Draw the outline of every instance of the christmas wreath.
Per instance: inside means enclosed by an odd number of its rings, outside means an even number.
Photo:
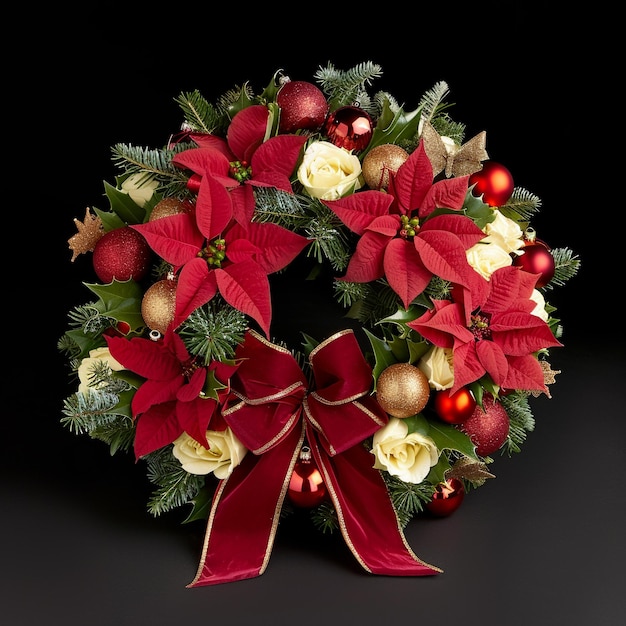
[[[515,185],[510,170],[487,155],[485,131],[465,141],[465,126],[451,117],[447,84],[441,81],[423,94],[415,109],[405,110],[389,92],[370,92],[383,69],[369,61],[348,70],[320,66],[312,81],[293,80],[278,70],[260,95],[246,82],[211,103],[198,91],[179,94],[184,123],[159,150],[118,143],[112,150],[116,182],[104,184],[108,208],[88,207],[69,240],[73,263],[80,255],[90,256],[89,302],[70,310],[68,328],[58,342],[78,389],[64,400],[62,425],[108,444],[111,453],[130,452],[145,465],[153,490],[147,508],[155,517],[181,506],[189,509],[185,521],[208,520],[198,572],[189,587],[253,578],[265,572],[280,519],[297,508],[309,509],[314,523],[323,532],[339,531],[361,567],[372,574],[414,576],[437,574],[442,570],[417,558],[403,535],[407,524],[419,514],[450,515],[469,492],[490,480],[495,455],[517,454],[534,424],[530,398],[546,394],[557,373],[548,362],[549,350],[561,346],[562,327],[546,297],[577,273],[580,261],[569,248],[552,249],[537,237],[531,222],[542,206],[539,197]],[[320,298],[303,303],[309,314],[289,321],[299,327],[297,346],[280,338],[277,306],[297,283],[313,294],[319,284],[338,312],[331,333],[316,337],[314,321],[323,317]]]

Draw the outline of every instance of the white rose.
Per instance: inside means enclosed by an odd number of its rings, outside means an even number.
[[[206,435],[209,446],[209,450],[186,433],[179,436],[174,442],[173,454],[180,462],[184,470],[192,474],[201,475],[212,473],[219,479],[227,478],[232,472],[235,467],[239,465],[247,453],[247,449],[243,445],[227,427],[224,431],[207,431]]]
[[[138,206],[143,207],[151,198],[158,186],[158,182],[153,176],[143,173],[137,173],[131,175],[122,182],[121,187],[121,191],[128,194],[131,198]]]
[[[317,141],[311,144],[306,150],[303,156],[303,160],[297,172],[297,176],[307,193],[312,197],[327,200],[335,200],[362,187],[361,174],[361,164],[358,158],[349,151],[328,142]]]
[[[452,365],[452,350],[447,348],[441,348],[433,345],[421,358],[418,363],[419,368],[428,378],[430,387],[437,390],[443,390],[453,387],[454,375]]]
[[[388,423],[374,434],[372,452],[375,457],[374,468],[384,470],[406,482],[417,484],[421,483],[438,460],[438,451],[434,442],[431,438],[415,432],[409,434],[406,422],[400,418],[391,417]]]
[[[484,231],[487,236],[483,241],[496,244],[508,253],[515,252],[524,246],[523,233],[517,222],[503,215],[498,209],[494,209],[495,220],[485,226]]]
[[[531,312],[531,314],[536,316],[546,322],[549,320],[549,316],[545,309],[546,303],[544,297],[540,291],[536,289],[534,289],[530,297],[530,299],[536,303],[535,308]]]
[[[89,383],[93,374],[95,365],[103,361],[107,363],[110,369],[114,371],[119,371],[125,368],[111,355],[108,347],[102,347],[89,351],[89,357],[83,358],[78,369],[78,375],[80,383],[78,391],[82,393],[87,393],[88,389],[94,386]]]
[[[512,265],[512,258],[508,252],[495,243],[487,243],[484,238],[466,251],[466,256],[469,264],[480,274],[485,278],[489,279],[492,273],[496,270],[500,268]]]

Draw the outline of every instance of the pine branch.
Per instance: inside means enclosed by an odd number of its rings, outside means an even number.
[[[439,81],[429,90],[424,93],[420,100],[417,108],[421,110],[420,119],[425,121],[432,122],[436,114],[440,113],[445,107],[444,100],[449,93],[449,87],[447,83],[443,81]]]
[[[224,134],[230,121],[223,107],[216,107],[207,101],[203,95],[197,90],[190,92],[183,92],[175,100],[179,105],[182,110],[188,128],[193,131],[210,134]]]
[[[331,111],[359,100],[359,94],[361,98],[360,106],[363,106],[363,93],[373,80],[382,76],[382,66],[371,62],[364,62],[348,70],[337,70],[331,62],[324,68],[320,66],[314,77],[320,85],[322,90],[328,95],[328,99],[331,104]]]
[[[172,453],[172,446],[168,446],[151,453],[146,456],[148,479],[158,487],[153,493],[148,503],[148,510],[154,517],[191,502],[205,485],[205,476],[191,474],[185,471]]]
[[[387,485],[392,502],[398,516],[399,522],[402,528],[406,527],[410,520],[423,510],[424,504],[430,501],[435,491],[434,486],[426,481],[419,484],[407,483],[392,475],[387,472],[382,472],[383,479]]]
[[[528,394],[521,392],[516,392],[502,398],[502,403],[509,417],[509,433],[502,452],[510,455],[521,451],[521,445],[525,442],[528,432],[534,431],[535,421],[530,407]]]
[[[332,504],[324,502],[311,511],[311,519],[314,526],[323,533],[331,533],[338,531],[340,527],[338,517],[335,509]]]
[[[522,187],[515,187],[510,199],[500,209],[503,215],[517,222],[530,222],[531,218],[539,212],[542,204],[541,199]]]
[[[579,271],[581,264],[579,257],[573,251],[568,248],[556,248],[551,250],[555,263],[555,272],[551,281],[542,289],[549,290],[559,287],[564,286],[566,282],[575,276]]]

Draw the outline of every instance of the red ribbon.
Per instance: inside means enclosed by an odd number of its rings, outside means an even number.
[[[324,480],[337,513],[341,530],[347,545],[363,568],[372,574],[403,576],[433,575],[442,571],[421,561],[411,550],[404,536],[380,472],[373,468],[373,457],[361,443],[387,422],[387,415],[370,394],[372,372],[351,329],[334,335],[316,347],[309,356],[315,384],[314,390],[308,391],[308,382],[296,360],[287,349],[271,343],[253,331],[248,332],[236,356],[243,361],[231,381],[233,395],[223,408],[223,415],[231,430],[250,451],[227,479],[220,481],[212,504],[199,569],[190,587],[230,582],[260,576],[267,567],[288,485],[305,437]]]

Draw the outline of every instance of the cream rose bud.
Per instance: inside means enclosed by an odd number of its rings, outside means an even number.
[[[453,387],[454,375],[452,365],[452,350],[447,348],[441,348],[437,346],[432,346],[420,359],[418,363],[419,368],[428,378],[429,386],[434,389],[439,390],[447,389]]]
[[[362,187],[361,172],[361,164],[357,156],[348,151],[329,142],[317,141],[308,146],[304,154],[302,162],[297,171],[298,178],[307,193],[312,197],[327,200],[336,200]]]
[[[408,433],[408,427],[405,421],[399,418],[391,417],[388,423],[374,434],[372,452],[375,457],[374,468],[388,471],[391,475],[396,476],[405,482],[419,484],[426,478],[432,466],[436,465],[438,458],[438,451],[434,442],[431,438],[416,432]]]
[[[243,445],[227,427],[224,431],[207,431],[206,435],[209,446],[209,450],[186,433],[181,434],[174,442],[173,454],[180,462],[184,470],[192,474],[201,475],[212,473],[219,479],[227,478],[231,474],[235,467],[239,465],[247,453],[247,449]]]
[[[111,355],[108,347],[103,347],[94,349],[89,352],[89,357],[83,358],[78,369],[79,385],[78,392],[87,393],[88,389],[94,386],[89,383],[93,375],[95,365],[100,362],[105,361],[111,370],[115,371],[119,371],[125,368]]]
[[[512,258],[508,252],[502,248],[496,243],[488,243],[483,239],[471,247],[466,252],[467,260],[470,266],[485,278],[489,279],[492,273],[499,268],[512,265]]]
[[[121,191],[128,194],[131,198],[138,206],[143,207],[151,198],[158,186],[158,182],[153,176],[143,173],[137,173],[131,175],[122,182],[121,187]]]
[[[487,236],[483,241],[496,244],[501,248],[508,253],[515,252],[524,246],[523,233],[518,223],[502,214],[498,209],[494,209],[495,219],[484,227],[484,231]]]
[[[546,322],[549,320],[549,316],[545,309],[546,303],[544,297],[540,291],[536,289],[534,289],[530,297],[530,299],[536,303],[535,308],[531,312],[531,314],[536,316]]]

